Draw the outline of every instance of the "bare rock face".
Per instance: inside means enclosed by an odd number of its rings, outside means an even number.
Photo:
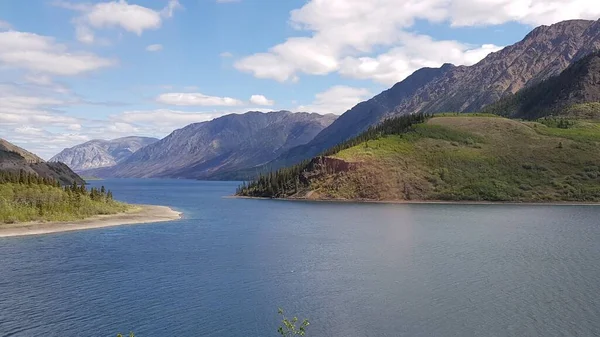
[[[388,116],[411,113],[425,112],[429,113],[446,112],[469,112],[478,111],[508,94],[513,94],[525,87],[537,84],[550,77],[558,75],[570,65],[583,57],[600,49],[600,21],[573,20],[558,23],[551,26],[542,26],[535,29],[521,41],[500,51],[491,54],[475,65],[457,67],[419,89],[414,96],[404,101],[386,114]]]
[[[269,162],[283,152],[293,147],[309,142],[317,134],[335,120],[337,116],[312,113],[294,113],[287,111],[265,112],[248,112],[244,114],[231,114],[206,122],[192,124],[173,132],[163,139],[139,150],[125,160],[112,167],[88,171],[91,174],[101,177],[136,177],[140,178],[155,177],[206,179],[214,179],[231,171],[263,164]]]
[[[69,168],[66,164],[51,162],[46,162],[42,159],[34,154],[4,140],[0,138],[0,171],[6,171],[16,173],[21,171],[47,178],[52,178],[64,185],[70,185],[74,182],[81,185],[86,182]]]
[[[51,162],[60,162],[64,163],[74,170],[80,172],[91,169],[113,166],[125,160],[134,153],[143,147],[158,141],[156,138],[142,137],[125,137],[112,140],[93,140],[62,151],[50,159]]]
[[[550,115],[576,115],[580,112],[584,112],[588,118],[597,118],[600,114],[600,52],[596,52],[584,57],[570,66],[560,74],[538,84],[525,88],[514,95],[509,95],[486,107],[485,111],[510,117],[534,119]]]
[[[521,41],[489,55],[477,64],[470,66],[455,66],[447,64],[435,69],[425,68],[419,70],[387,90],[367,101],[360,103],[342,115],[307,144],[290,150],[268,165],[275,168],[296,163],[315,156],[327,149],[359,134],[371,126],[377,124],[386,118],[399,115],[423,112],[428,113],[451,112],[470,112],[477,111],[507,95],[513,94],[523,88],[535,85],[546,79],[559,74],[576,61],[600,49],[600,21],[573,20],[561,22],[550,26],[541,26],[533,30]]]

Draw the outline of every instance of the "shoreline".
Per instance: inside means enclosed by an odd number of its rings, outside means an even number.
[[[99,215],[84,219],[72,221],[60,222],[40,222],[42,221],[8,224],[0,224],[0,238],[9,237],[26,236],[47,234],[101,228],[128,225],[154,223],[171,221],[181,219],[182,213],[174,210],[167,206],[147,205],[132,205],[136,207],[129,211],[121,213],[106,215]]]
[[[280,198],[258,197],[241,196],[231,195],[224,198],[243,199],[270,200],[282,201],[299,202],[337,203],[347,203],[370,204],[397,204],[401,205],[408,204],[428,204],[451,205],[512,205],[535,206],[600,206],[600,202],[597,203],[591,202],[563,201],[541,202],[496,201],[461,201],[439,200],[379,200],[357,199],[319,199],[297,198]]]

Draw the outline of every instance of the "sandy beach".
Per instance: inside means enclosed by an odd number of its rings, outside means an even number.
[[[134,209],[128,212],[111,215],[101,215],[81,220],[66,222],[34,222],[7,224],[0,224],[0,237],[6,237],[35,235],[71,231],[108,227],[123,225],[162,222],[176,220],[181,218],[181,213],[165,206],[143,205],[136,205]]]

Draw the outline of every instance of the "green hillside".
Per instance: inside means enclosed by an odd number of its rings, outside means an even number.
[[[256,181],[240,188],[238,195],[318,199],[369,200],[445,200],[542,202],[553,201],[600,201],[600,123],[593,120],[544,119],[533,122],[525,122],[487,115],[440,115],[410,126],[405,133],[382,135],[300,165],[265,177],[263,183]]]
[[[113,214],[126,211],[132,207],[113,200],[112,193],[103,188],[99,189],[93,188],[89,190],[83,185],[79,186],[75,184],[71,186],[60,187],[60,183],[56,180],[21,171],[17,174],[12,172],[0,171],[0,225],[8,223],[35,221],[66,221],[75,220],[102,214]]]

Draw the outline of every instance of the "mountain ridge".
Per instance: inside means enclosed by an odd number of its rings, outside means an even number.
[[[356,136],[369,127],[394,116],[413,113],[468,112],[476,111],[498,100],[508,93],[513,94],[524,87],[536,84],[552,76],[557,75],[580,58],[600,49],[600,21],[582,20],[568,20],[551,25],[536,27],[520,41],[501,50],[490,54],[473,66],[454,66],[444,65],[438,69],[442,72],[439,76],[433,76],[427,81],[419,82],[412,86],[408,84],[420,70],[393,86],[406,85],[411,95],[398,97],[395,107],[388,109],[380,105],[382,113],[366,108],[363,101],[344,113],[331,125],[323,130],[310,142],[298,148],[291,149],[267,165],[254,170],[276,169],[315,156],[333,145],[326,139],[334,139],[341,142]],[[369,119],[368,123],[357,127],[344,116],[348,114],[354,116],[354,120]],[[376,98],[388,90],[366,101],[377,104]]]
[[[47,178],[52,178],[64,185],[70,185],[75,182],[79,185],[84,185],[86,182],[66,165],[58,162],[47,162],[36,155],[9,142],[0,138],[0,171],[5,171],[15,173],[24,172]]]
[[[83,171],[97,168],[114,166],[118,163],[123,161],[141,148],[159,140],[155,138],[147,137],[128,136],[110,140],[95,139],[63,150],[59,153],[52,157],[49,161],[54,162],[63,162],[75,171]]]
[[[486,107],[484,111],[515,118],[533,119],[550,115],[559,116],[577,115],[577,110],[587,110],[589,119],[599,116],[600,112],[597,106],[600,102],[600,52],[596,52],[582,58],[567,68],[559,75],[548,79],[534,86],[522,89],[514,95],[510,95]]]
[[[207,122],[195,123],[174,131],[166,137],[157,142],[143,148],[122,162],[112,167],[85,171],[85,173],[103,177],[160,177],[206,179],[211,179],[214,175],[245,167],[260,165],[270,161],[285,150],[310,141],[314,136],[333,121],[338,116],[302,112],[294,113],[282,110],[266,113],[252,111],[242,114],[230,114]]]

